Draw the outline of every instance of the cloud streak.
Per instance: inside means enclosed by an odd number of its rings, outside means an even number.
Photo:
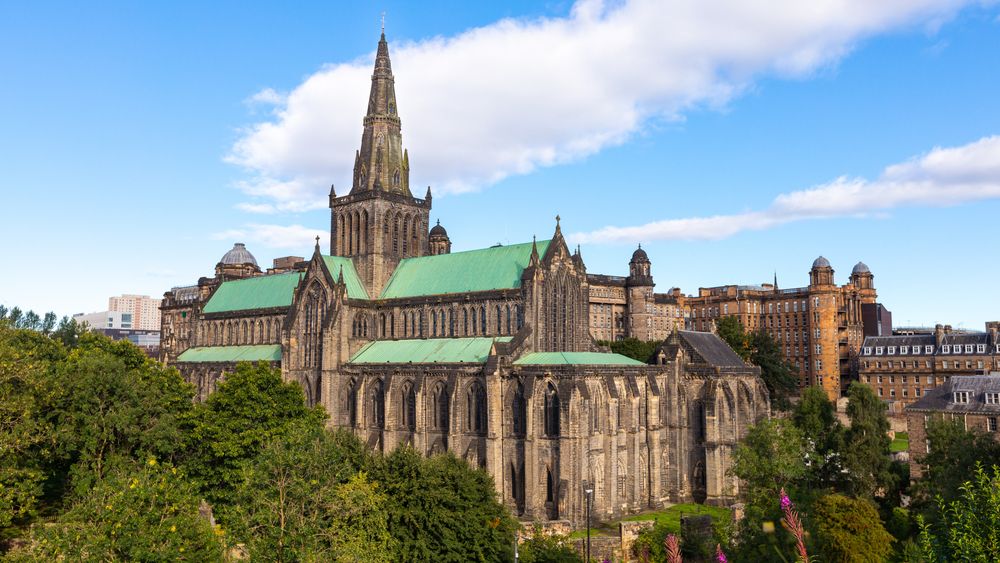
[[[329,232],[298,225],[249,224],[241,229],[233,229],[212,234],[211,239],[235,242],[244,242],[269,248],[294,250],[300,252],[312,248],[316,241],[316,236],[320,237],[321,250],[328,251]]]
[[[798,221],[879,214],[901,207],[939,207],[1000,198],[1000,136],[991,136],[963,146],[948,148],[935,148],[924,155],[889,167],[876,180],[842,177],[813,188],[778,195],[766,209],[727,215],[664,220],[637,226],[609,226],[587,233],[574,233],[567,238],[575,243],[605,243],[646,242],[656,240],[717,240],[732,237],[742,232],[761,230]]]
[[[579,0],[567,17],[530,20],[507,19],[454,36],[390,45],[406,145],[410,150],[414,186],[432,184],[437,195],[475,190],[517,174],[579,159],[627,140],[653,119],[680,119],[689,108],[724,105],[762,75],[802,76],[835,62],[865,37],[911,25],[936,26],[969,2],[962,0],[758,0],[627,0],[620,2]],[[249,99],[274,106],[268,118],[247,127],[226,159],[246,169],[249,179],[236,186],[251,198],[240,208],[254,213],[297,212],[324,207],[331,181],[347,188],[370,83],[371,58],[330,65],[311,75],[285,95],[266,88]]]

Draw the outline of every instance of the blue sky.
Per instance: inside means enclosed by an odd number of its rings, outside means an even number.
[[[380,11],[385,10],[406,147],[410,150],[412,186],[433,185],[435,218],[447,227],[456,250],[550,236],[558,212],[565,232],[581,244],[589,272],[623,274],[636,241],[649,251],[658,290],[769,281],[775,272],[782,287],[805,285],[810,262],[821,253],[831,260],[841,283],[859,259],[871,266],[880,295],[898,325],[943,322],[975,329],[1000,316],[996,227],[1000,211],[1000,23],[1000,9],[993,3],[934,2],[824,3],[669,2],[653,6],[637,0],[617,3],[212,3],[0,3],[0,163],[4,209],[0,303],[66,314],[102,309],[111,294],[157,294],[205,275],[238,238],[266,265],[276,256],[310,253],[310,237],[330,224],[322,195],[331,183],[348,186],[344,167],[357,147]]]

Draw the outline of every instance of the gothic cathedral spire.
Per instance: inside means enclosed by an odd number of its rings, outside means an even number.
[[[393,77],[387,42],[383,31],[378,44],[367,111],[360,150],[356,156],[351,194],[369,191],[382,191],[412,196],[409,187],[409,162],[401,142],[401,123],[398,116]]]

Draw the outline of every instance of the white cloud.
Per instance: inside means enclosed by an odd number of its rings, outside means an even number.
[[[900,27],[937,25],[953,15],[967,0],[675,0],[627,0],[620,2],[579,0],[568,17],[531,20],[507,19],[454,36],[390,45],[405,143],[411,150],[412,186],[433,185],[436,194],[473,190],[515,174],[578,159],[624,141],[652,119],[677,119],[693,106],[721,106],[747,88],[758,75],[802,76],[838,60],[863,38]],[[272,119],[249,126],[226,159],[246,168],[252,178],[238,187],[254,198],[252,211],[298,211],[323,207],[331,181],[346,193],[370,83],[371,63],[369,59],[331,65],[313,74],[284,97],[268,88],[253,97],[277,104]]]
[[[765,229],[792,222],[813,219],[858,216],[880,216],[895,208],[922,206],[939,207],[1000,198],[1000,136],[991,136],[963,146],[950,148],[935,148],[925,155],[886,168],[877,180],[843,177],[813,188],[778,195],[767,209],[728,215],[665,220],[638,226],[622,227],[610,226],[588,233],[576,233],[567,237],[574,243],[639,242],[657,240],[716,240],[730,237],[744,231]]]
[[[316,242],[316,236],[320,237],[320,246],[324,251],[328,251],[329,233],[322,230],[305,227],[300,225],[247,224],[243,229],[233,229],[212,234],[212,239],[234,242],[243,242],[249,245],[257,245],[270,248],[291,249],[301,252],[312,247]]]

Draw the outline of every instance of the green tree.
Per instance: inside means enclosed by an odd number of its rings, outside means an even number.
[[[557,534],[548,534],[542,531],[541,526],[536,525],[532,533],[519,545],[519,563],[580,563],[584,561],[577,552],[571,548],[567,537]]]
[[[798,384],[793,369],[783,357],[780,347],[770,334],[764,331],[747,332],[736,316],[725,316],[716,320],[716,330],[718,335],[738,354],[745,360],[761,368],[761,376],[769,392],[773,408],[786,411],[790,405],[788,398],[798,390]]]
[[[59,322],[57,327],[52,334],[52,338],[60,342],[68,348],[73,348],[78,345],[82,336],[88,332],[86,326],[79,323],[74,319],[64,316]]]
[[[959,498],[950,502],[939,498],[932,523],[928,524],[921,516],[917,517],[921,530],[919,541],[926,561],[1000,561],[1000,470],[995,466],[988,472],[977,464],[972,479],[960,487],[961,493]]]
[[[118,463],[150,457],[162,460],[174,460],[184,444],[181,421],[191,409],[193,390],[177,372],[147,358],[142,351],[128,341],[113,341],[102,335],[88,333],[82,337],[79,347],[54,369],[50,384],[55,391],[45,409],[55,437],[54,452],[57,459],[49,481],[58,499],[68,478],[74,491],[82,494],[102,478]]]
[[[941,417],[931,417],[926,426],[926,437],[929,443],[929,452],[922,458],[918,460],[922,466],[923,476],[915,485],[915,493],[921,504],[927,504],[939,498],[946,502],[954,501],[962,495],[961,487],[967,482],[968,476],[972,475],[977,464],[987,467],[1000,463],[1000,445],[991,434],[966,430],[963,423],[958,420],[948,420]]]
[[[375,563],[387,563],[395,560],[395,541],[388,528],[387,497],[380,489],[379,484],[368,480],[367,475],[362,471],[351,477],[349,481],[335,487],[330,507],[333,511],[331,522],[323,535],[329,543],[332,560],[346,563],[360,561]]]
[[[817,543],[825,561],[832,563],[881,563],[887,561],[892,554],[894,538],[885,529],[880,519],[878,511],[872,502],[864,499],[856,499],[837,494],[819,497],[812,505],[810,518],[815,530]]]
[[[598,341],[600,344],[609,346],[612,352],[619,354],[647,363],[655,351],[656,347],[660,345],[660,341],[642,341],[635,338],[627,338],[620,341]]]
[[[59,344],[35,332],[11,328],[5,323],[0,323],[0,542],[10,535],[10,527],[27,523],[33,516],[41,496],[47,468],[51,459],[48,454],[54,436],[51,425],[45,420],[46,397],[54,391],[47,377],[52,364],[62,359],[66,353]]]
[[[277,437],[285,434],[296,424],[322,425],[326,415],[321,408],[310,408],[305,405],[303,391],[297,383],[282,381],[280,370],[262,363],[255,365],[240,363],[233,372],[228,374],[206,401],[196,406],[192,412],[187,425],[188,450],[190,454],[185,464],[189,473],[200,485],[206,497],[215,504],[231,504],[233,492],[243,479],[242,472],[267,444]],[[225,514],[225,506],[220,506],[221,511]]]
[[[792,420],[805,438],[810,484],[812,488],[839,488],[843,486],[842,453],[844,445],[844,429],[836,416],[835,405],[829,400],[825,391],[821,387],[811,386],[802,391],[800,400],[793,412]]]
[[[855,381],[849,386],[847,413],[851,424],[846,434],[844,454],[844,466],[848,472],[848,489],[854,496],[870,498],[878,493],[881,497],[889,494],[896,484],[896,476],[891,467],[890,450],[889,425],[884,404],[875,394],[870,386]]]
[[[467,463],[450,453],[424,458],[410,447],[403,447],[392,452],[372,477],[383,484],[390,499],[388,506],[390,531],[398,543],[397,561],[473,562],[511,560],[516,522],[498,500],[492,478],[485,471],[472,469]]]
[[[731,472],[740,479],[740,495],[745,501],[745,515],[737,530],[738,540],[735,544],[734,560],[762,562],[772,561],[777,562],[785,561],[780,554],[790,552],[795,544],[792,535],[775,533],[776,527],[781,518],[780,493],[783,488],[798,499],[807,495],[801,486],[807,475],[805,463],[806,451],[802,434],[789,419],[769,419],[752,426],[734,450]]]
[[[57,318],[54,312],[49,312],[45,314],[43,319],[41,323],[40,330],[43,334],[48,335],[53,331],[56,325]]]
[[[231,504],[218,507],[235,538],[244,543],[252,559],[279,561],[300,561],[315,557],[335,559],[335,555],[346,552],[361,544],[368,544],[372,554],[381,553],[387,558],[390,550],[384,494],[365,478],[357,479],[358,472],[372,463],[371,456],[360,441],[347,431],[329,432],[313,421],[309,420],[291,426],[286,433],[276,435],[252,461],[243,474],[243,480],[237,487]],[[340,530],[340,524],[352,526]]]
[[[54,561],[61,560],[110,561],[223,561],[222,530],[213,528],[208,519],[199,515],[199,497],[195,487],[173,466],[162,464],[151,458],[144,463],[136,465],[120,465],[78,499],[68,510],[53,522],[34,526],[24,549],[9,555],[11,561]]]
[[[716,322],[716,329],[718,336],[722,339],[738,354],[746,361],[750,361],[752,349],[751,337],[746,331],[736,316],[727,316],[719,318]]]

